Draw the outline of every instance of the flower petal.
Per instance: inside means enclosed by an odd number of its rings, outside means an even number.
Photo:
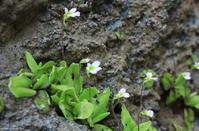
[[[124,93],[124,97],[126,98],[130,97],[129,93]]]
[[[72,8],[69,12],[73,14],[74,13],[76,12],[77,8]]]
[[[91,70],[90,73],[93,74],[97,74],[98,71],[96,70]]]
[[[152,78],[154,81],[158,81],[158,77],[154,77]]]
[[[150,79],[153,75],[152,72],[147,72],[146,75],[146,77],[150,77]]]
[[[142,112],[141,113],[141,114],[152,118],[154,116],[154,112],[151,110],[146,110]]]
[[[122,94],[126,93],[126,89],[124,88],[123,88],[119,90],[119,93],[123,93]]]
[[[99,67],[100,63],[101,65],[100,61],[95,61],[91,64],[94,65],[92,66]]]
[[[64,8],[65,13],[69,12],[68,11],[68,9],[66,8]]]
[[[182,74],[184,78],[184,79],[189,80],[191,79],[191,73],[189,72],[183,72]]]
[[[72,17],[80,16],[80,12],[74,12],[76,13],[72,13],[71,16]]]
[[[86,70],[89,71],[89,69],[91,65],[92,64],[88,63],[87,64]]]
[[[99,71],[103,68],[99,67],[97,67],[95,70],[98,72]]]
[[[148,110],[148,115],[149,117],[153,117],[154,116],[154,112],[152,110]]]

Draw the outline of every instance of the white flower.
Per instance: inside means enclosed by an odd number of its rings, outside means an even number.
[[[72,8],[69,12],[67,8],[63,9],[65,10],[65,15],[66,13],[68,17],[73,17],[80,16],[80,12],[76,10],[78,9],[76,8]]]
[[[114,96],[113,101],[114,104],[114,101],[123,97],[126,98],[130,97],[130,94],[126,92],[126,90],[127,89],[124,88],[120,89],[118,93]]]
[[[195,62],[193,67],[197,69],[199,69],[199,62]]]
[[[141,113],[141,114],[152,118],[154,116],[154,112],[151,110],[146,110],[142,112]]]
[[[185,80],[190,80],[191,78],[191,73],[189,72],[183,72],[182,75],[183,76]]]
[[[144,75],[146,75],[146,78],[144,79],[148,80],[152,80],[157,81],[158,79],[158,77],[153,77],[153,73],[152,72],[148,72]]]
[[[102,69],[100,66],[100,61],[94,61],[92,64],[88,63],[87,64],[87,68],[86,66],[87,73],[95,74]]]
[[[127,93],[125,88],[121,88],[123,89],[120,89],[119,93],[122,97],[126,98],[130,97],[129,93]]]
[[[79,62],[82,64],[87,63],[91,60],[88,58],[84,58],[86,59],[83,59]]]
[[[73,17],[80,16],[80,12],[76,10],[78,9],[74,8],[71,8],[73,9],[69,10],[66,8],[64,8],[65,12],[63,18],[63,24],[66,25],[66,21],[71,17]]]

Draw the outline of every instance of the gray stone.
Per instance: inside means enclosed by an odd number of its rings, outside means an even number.
[[[24,28],[25,25],[29,23],[36,17],[38,13],[41,9],[46,9],[44,8],[48,6],[47,5],[48,0],[1,0],[0,3],[0,43],[3,43],[8,41],[14,37],[17,32]]]

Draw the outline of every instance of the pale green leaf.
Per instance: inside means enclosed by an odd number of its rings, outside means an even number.
[[[161,80],[164,88],[165,90],[169,90],[169,87],[170,89],[172,85],[174,81],[174,80],[173,76],[169,73],[164,73],[162,80]]]
[[[111,112],[105,112],[107,113],[103,113],[93,118],[92,123],[93,121],[93,125],[94,124],[102,120],[107,117],[110,113]]]
[[[98,124],[97,123],[94,127],[94,130],[97,131],[111,131],[113,130],[104,125]]]
[[[97,95],[98,91],[96,88],[97,87],[89,87],[91,88],[87,88],[83,90],[79,97],[80,101],[81,101],[85,100],[83,99],[90,100],[90,98],[92,98]],[[91,96],[90,97],[90,95],[91,95]]]
[[[40,75],[42,76],[38,79],[37,80],[33,87],[33,89],[37,90],[38,89],[46,89],[50,84],[48,76],[46,74],[42,74],[44,75]]]
[[[74,109],[75,113],[76,115],[77,113],[77,118],[80,119],[85,119],[89,118],[92,113],[93,113],[93,109],[94,109],[92,104],[86,100],[85,100],[81,102],[76,105]]]
[[[49,110],[50,103],[50,99],[48,93],[46,91],[42,90],[40,91],[39,91],[37,96],[36,97],[34,101],[37,107],[44,112],[48,112]]]
[[[26,51],[25,54],[26,60],[28,65],[30,69],[33,73],[37,71],[39,68],[38,64],[36,62],[33,57],[30,53]]]
[[[133,119],[128,111],[124,105],[122,105],[121,119],[123,127],[123,131],[132,131],[130,130],[135,131],[132,129],[136,128],[137,124],[136,123],[134,119],[133,121]]]

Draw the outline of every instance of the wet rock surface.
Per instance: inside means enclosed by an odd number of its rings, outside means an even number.
[[[9,92],[3,91],[1,90],[0,94],[3,94],[6,105],[5,112],[3,112],[0,116],[0,130],[7,131],[14,130],[12,131],[21,130],[43,130],[62,131],[62,130],[69,131],[88,131],[87,127],[76,123],[72,121],[66,120],[62,117],[58,116],[53,109],[47,113],[45,114],[39,111],[37,107],[33,104],[33,99],[20,99],[16,100],[13,96],[8,96],[8,94],[11,95]]]
[[[24,60],[24,50],[30,50],[35,58],[39,61],[56,60],[65,59],[68,63],[77,62],[83,58],[89,58],[93,60],[98,60],[102,61],[103,70],[88,83],[96,86],[102,89],[109,86],[114,94],[121,88],[127,88],[132,97],[126,101],[129,110],[135,118],[140,106],[140,100],[142,80],[138,74],[144,69],[150,68],[159,73],[169,70],[176,71],[190,70],[184,63],[193,53],[198,54],[198,41],[199,37],[198,32],[199,25],[198,23],[199,15],[197,1],[191,0],[110,0],[106,2],[102,0],[92,1],[78,1],[74,0],[67,3],[60,1],[57,2],[49,1],[47,10],[38,14],[33,21],[16,35],[16,37],[0,47],[0,78],[2,85],[6,85],[8,77],[16,74],[18,69],[26,66]],[[48,123],[50,117],[54,119],[50,120],[51,126],[58,127],[65,125],[78,130],[79,125],[73,123],[74,127],[67,121],[57,116],[53,110],[47,115],[38,113],[32,101],[28,99],[16,100],[11,97],[7,88],[0,88],[4,98],[8,104],[6,110],[1,115],[0,125],[6,128],[14,128],[7,122],[11,122],[14,126],[18,125],[22,128],[26,127],[31,129],[33,127],[40,129],[46,129],[41,125],[37,125],[32,119]],[[144,108],[151,109],[156,112],[157,120],[153,123],[161,130],[174,130],[171,122],[171,118],[180,122],[183,118],[182,114],[172,114],[171,108],[161,109],[166,107],[161,103],[162,87],[158,84],[152,89],[142,91]],[[81,18],[73,18],[69,20],[65,28],[62,23],[63,7],[71,8],[76,6],[81,12]],[[15,118],[20,119],[23,114],[22,111],[26,112],[29,122],[25,123],[21,122],[17,123]],[[115,130],[120,130],[115,125],[114,119],[110,117],[107,123]],[[116,36],[116,32],[123,33],[123,39],[121,40]],[[198,84],[198,75],[195,74],[193,79],[196,85]],[[16,106],[14,111],[8,107],[14,104]],[[172,115],[166,120],[163,114],[167,115],[168,113]],[[60,121],[62,125],[57,125],[56,120]],[[27,127],[28,123],[33,125]],[[0,40],[5,37],[0,36]],[[43,0],[42,5],[46,2]],[[21,115],[17,114],[21,111]],[[33,114],[36,114],[36,118]]]
[[[17,33],[22,29],[23,29],[25,25],[31,22],[37,15],[41,10],[41,9],[44,10],[47,6],[47,0],[1,0],[0,3],[0,42],[1,42],[0,44],[8,42],[11,38],[12,40],[16,34]]]

